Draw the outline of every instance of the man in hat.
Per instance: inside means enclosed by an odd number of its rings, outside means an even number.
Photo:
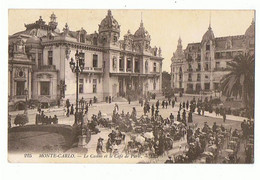
[[[100,137],[98,140],[97,144],[96,151],[98,155],[102,155],[103,152],[104,154],[103,147],[103,141],[104,139]]]
[[[165,162],[165,164],[169,164],[174,163],[171,156],[168,156],[168,158]]]

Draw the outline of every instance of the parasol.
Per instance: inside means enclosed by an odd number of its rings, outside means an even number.
[[[146,132],[145,134],[144,132],[144,137],[147,138],[151,139],[154,138],[153,133],[151,132]]]
[[[234,151],[231,149],[225,149],[225,151],[229,153],[233,153]]]
[[[213,156],[213,153],[211,152],[206,151],[202,153],[202,155],[209,156]]]
[[[145,138],[139,135],[135,138],[135,141],[141,143],[139,144],[143,144],[145,142]]]

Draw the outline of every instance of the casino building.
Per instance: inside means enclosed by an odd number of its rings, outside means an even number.
[[[182,91],[185,93],[192,93],[211,92],[219,90],[219,84],[222,77],[226,74],[230,72],[227,63],[231,61],[237,55],[241,53],[247,53],[254,54],[255,50],[255,24],[254,19],[251,24],[245,32],[245,34],[241,35],[221,37],[215,37],[212,29],[210,25],[209,25],[208,29],[203,36],[201,42],[193,43],[188,44],[185,50],[182,49],[182,42],[181,37],[178,41],[177,50],[173,53],[173,57],[171,59],[171,87],[177,91]]]
[[[8,66],[9,70],[8,75],[9,81],[8,85],[9,105],[17,109],[23,109],[26,97],[30,100],[37,100],[43,103],[56,103],[61,100],[68,99],[75,101],[76,78],[69,65],[71,58],[75,59],[75,54],[77,49],[85,62],[85,67],[79,78],[79,98],[89,99],[95,96],[99,101],[103,101],[108,96],[114,98],[131,94],[145,95],[148,92],[156,93],[161,91],[162,75],[162,62],[161,49],[156,47],[151,48],[151,37],[145,29],[143,22],[141,21],[140,26],[132,35],[129,30],[120,41],[120,26],[109,9],[106,16],[98,26],[98,31],[88,35],[86,30],[82,28],[76,31],[70,30],[67,23],[61,32],[57,27],[58,23],[55,14],[51,14],[49,23],[46,23],[41,17],[34,23],[25,25],[25,30],[9,36],[9,53]]]

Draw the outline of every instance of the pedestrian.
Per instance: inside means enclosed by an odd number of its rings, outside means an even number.
[[[73,115],[74,113],[74,107],[72,103],[71,108],[70,114]]]
[[[182,107],[185,109],[186,106],[185,101],[182,103]]]
[[[179,107],[179,112],[182,108],[182,104],[180,102]]]
[[[128,103],[130,104],[131,103],[131,99],[129,95],[128,97]]]
[[[159,107],[159,100],[157,100],[156,104],[156,108],[158,111]]]
[[[170,119],[173,123],[174,119],[174,116],[171,112],[169,119],[170,117]]]
[[[66,114],[68,118],[70,115],[70,111],[68,106],[67,108],[67,114]]]
[[[86,103],[85,108],[85,114],[89,113],[88,112],[88,103]]]
[[[163,99],[162,103],[162,107],[163,109],[165,105],[165,101]]]
[[[146,116],[147,111],[147,107],[145,106],[143,107],[144,115]]]
[[[188,115],[188,123],[192,123],[193,121],[192,116],[192,112],[190,111]]]
[[[202,116],[204,116],[205,108],[203,104],[202,109]]]
[[[172,103],[172,108],[174,108],[175,104],[175,100],[173,98]]]
[[[181,122],[180,111],[178,111],[177,117],[177,121],[180,122]]]
[[[165,164],[170,164],[174,163],[172,159],[173,158],[169,156],[167,160],[166,159]]]
[[[97,144],[96,151],[98,155],[102,155],[103,151],[103,141],[104,139],[103,138],[99,138]]]
[[[186,104],[186,108],[188,111],[189,107],[189,100],[187,100]]]
[[[167,109],[168,104],[167,100],[165,103],[166,109]]]
[[[154,105],[153,103],[151,110],[152,116],[154,116],[154,112],[155,110]]]

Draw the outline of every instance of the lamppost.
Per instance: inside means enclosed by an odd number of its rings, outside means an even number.
[[[70,67],[72,71],[72,72],[76,74],[76,110],[75,117],[74,126],[78,124],[79,117],[78,110],[79,109],[78,106],[79,102],[78,100],[78,96],[79,92],[78,92],[79,76],[80,72],[82,72],[84,68],[85,64],[84,60],[80,55],[78,51],[77,49],[75,56],[75,58],[76,62],[75,63],[73,58],[72,57],[70,63]]]
[[[25,104],[26,102],[25,107],[24,114],[27,114],[27,102],[28,90],[26,89],[24,89],[25,99]]]

